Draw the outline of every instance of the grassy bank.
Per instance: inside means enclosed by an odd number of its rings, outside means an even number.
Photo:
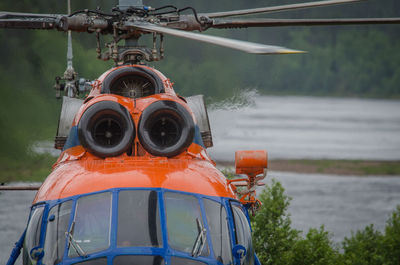
[[[400,161],[372,161],[350,160],[271,160],[269,163],[269,170],[274,171],[282,171],[302,173],[319,174],[348,175],[363,176],[400,176]],[[229,162],[217,162],[218,165],[223,166],[234,166],[234,164]]]
[[[2,159],[0,162],[0,183],[4,183],[16,181],[25,181],[40,182],[44,180],[48,175],[50,173],[52,164],[58,159],[49,155],[34,155],[36,156],[26,158],[22,160],[18,160]]]

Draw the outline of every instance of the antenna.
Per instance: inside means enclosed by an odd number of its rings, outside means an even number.
[[[72,62],[73,58],[72,45],[72,41],[71,30],[68,30],[67,51],[67,67],[63,78],[65,81],[65,89],[68,97],[73,98],[77,96],[77,92],[76,81],[77,74],[74,70]],[[71,1],[67,0],[68,15],[72,14],[71,13]]]
[[[77,81],[78,75],[75,71],[73,67],[73,58],[72,39],[71,30],[68,30],[67,35],[67,66],[62,78],[58,76],[56,78],[55,90],[56,88],[56,98],[61,98],[61,91],[66,91],[66,96],[70,98],[76,98],[78,94],[78,86]],[[67,0],[67,4],[68,14],[69,16],[71,13],[71,1]],[[66,82],[63,84],[60,82],[62,81]]]
[[[68,37],[67,60],[67,69],[72,69],[73,72],[73,67],[72,62],[73,58],[72,43],[71,30],[69,30],[68,33]],[[71,13],[71,4],[70,0],[68,0],[68,15],[72,14]]]

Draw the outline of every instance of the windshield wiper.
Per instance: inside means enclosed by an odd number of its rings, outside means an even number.
[[[85,258],[87,257],[87,255],[84,251],[76,241],[73,237],[72,235],[75,224],[75,222],[72,222],[71,226],[70,231],[65,232],[66,238],[67,236],[68,244],[68,249],[69,249],[71,245],[80,257]]]
[[[196,218],[197,223],[199,231],[199,233],[197,237],[191,254],[192,254],[193,257],[198,257],[201,253],[202,252],[205,245],[206,239],[206,230],[203,225],[199,218]]]

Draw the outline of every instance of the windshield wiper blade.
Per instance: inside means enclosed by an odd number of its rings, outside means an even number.
[[[67,236],[68,244],[68,249],[69,249],[71,245],[80,257],[85,258],[87,257],[87,255],[83,249],[81,247],[76,241],[73,237],[72,234],[74,227],[75,223],[74,221],[71,225],[70,231],[65,232],[66,238]]]
[[[199,233],[197,237],[191,254],[192,254],[192,257],[198,257],[201,253],[205,245],[206,239],[206,230],[203,225],[199,218],[196,218],[197,223],[199,231]]]

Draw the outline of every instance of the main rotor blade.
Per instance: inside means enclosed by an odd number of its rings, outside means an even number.
[[[371,24],[400,24],[400,18],[353,18],[351,19],[215,19],[213,22],[212,28],[217,28],[221,29],[226,28],[236,28],[259,27],[266,27],[289,26],[313,26],[336,25],[348,25]]]
[[[210,18],[226,17],[231,16],[237,16],[254,14],[261,13],[270,13],[275,12],[292,10],[306,8],[319,7],[333,5],[349,3],[363,1],[365,0],[328,0],[324,1],[320,1],[303,3],[284,5],[271,7],[266,7],[250,9],[237,10],[233,11],[220,12],[208,13],[203,13],[199,16],[206,16]]]
[[[303,53],[303,51],[288,49],[283,47],[266,45],[244,41],[237,40],[207,35],[189,32],[167,28],[144,22],[126,22],[125,26],[129,27],[133,27],[142,30],[146,32],[153,32],[170,35],[203,42],[217,45],[234,49],[243,51],[248,53],[257,54],[282,54]]]
[[[4,28],[27,29],[52,29],[56,28],[62,15],[40,14],[27,13],[5,12],[0,12],[0,28]]]
[[[62,16],[66,16],[63,14],[46,14],[28,13],[12,12],[8,12],[0,11],[0,17],[1,19],[10,18],[36,18],[56,18]]]
[[[30,191],[39,190],[40,188],[40,186],[0,186],[0,191]]]

